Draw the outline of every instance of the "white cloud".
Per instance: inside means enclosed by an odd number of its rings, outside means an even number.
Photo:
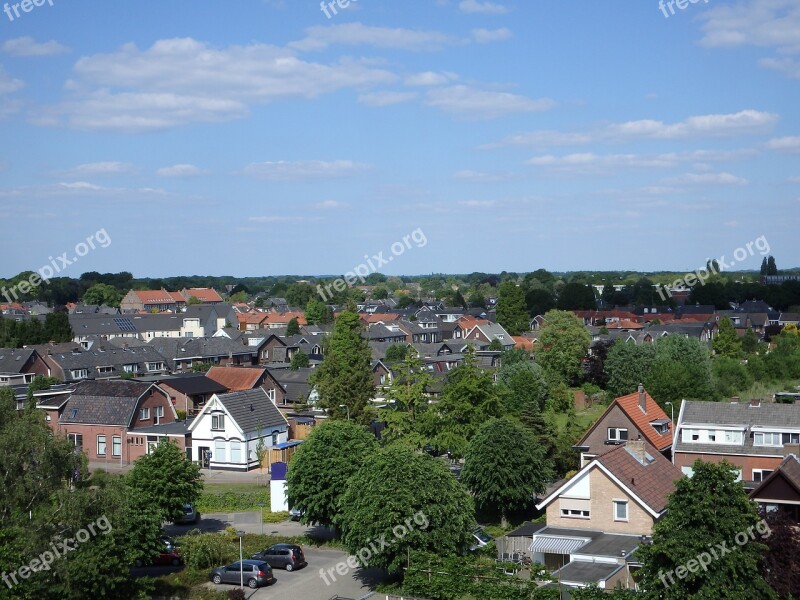
[[[493,30],[485,29],[479,28],[481,29],[472,29],[472,35],[476,42],[481,43],[488,43],[496,41],[501,41],[509,39],[514,36],[510,29],[506,28],[495,29]]]
[[[458,77],[455,73],[443,72],[439,73],[430,71],[427,71],[407,76],[404,81],[404,83],[409,86],[433,86],[446,84],[454,80],[458,79]]]
[[[725,185],[735,185],[739,186],[746,185],[750,182],[746,179],[738,177],[726,172],[720,172],[718,173],[705,173],[701,174],[689,173],[670,179],[669,182],[681,184]]]
[[[532,99],[521,95],[504,92],[489,91],[463,85],[456,85],[430,90],[427,94],[427,104],[463,118],[476,119],[491,119],[515,113],[543,111],[551,108],[556,104],[551,100],[546,98],[540,99]]]
[[[372,92],[359,95],[358,102],[366,106],[375,107],[379,107],[397,104],[407,102],[416,99],[418,94],[414,92],[379,91],[381,92]]]
[[[291,51],[264,44],[216,48],[190,38],[159,40],[148,49],[141,50],[132,44],[126,44],[116,52],[80,58],[74,66],[75,78],[66,83],[71,97],[60,106],[44,109],[38,118],[41,123],[55,125],[64,120],[74,128],[134,132],[160,130],[197,122],[219,122],[248,116],[251,106],[292,98],[311,98],[346,88],[359,88],[394,83],[399,79],[393,73],[371,67],[359,61],[344,59],[330,65],[300,60]]]
[[[762,67],[778,71],[790,78],[795,79],[800,79],[800,61],[795,60],[787,57],[779,59],[775,58],[768,58],[762,59],[758,62]]]
[[[785,136],[787,137],[774,138],[765,143],[765,147],[771,150],[791,152],[800,152],[800,136]]]
[[[116,161],[104,161],[102,162],[87,163],[79,165],[59,174],[59,175],[70,178],[81,178],[89,176],[94,177],[107,177],[125,175],[136,173],[137,169],[134,164]]]
[[[108,188],[87,182],[80,181],[82,182],[61,182],[59,185],[65,189],[70,190],[93,191],[100,191],[108,189]]]
[[[284,161],[253,163],[247,166],[241,173],[263,179],[277,181],[301,181],[336,178],[349,176],[368,169],[369,165],[348,160],[324,161],[309,160],[305,161]]]
[[[313,208],[321,210],[330,210],[341,209],[349,207],[349,204],[338,201],[332,200],[326,200],[313,205]]]
[[[36,42],[31,36],[24,36],[7,40],[2,44],[2,51],[13,56],[24,57],[32,57],[56,55],[68,52],[70,49],[54,40],[42,43]]]
[[[454,173],[454,178],[464,181],[476,183],[492,183],[506,180],[510,177],[505,174],[489,173],[471,170],[462,170]]]
[[[25,84],[21,80],[12,78],[10,75],[9,76],[2,65],[0,65],[0,95],[13,93],[23,88]]]
[[[461,12],[473,14],[504,14],[508,13],[508,8],[498,3],[488,1],[472,0],[461,0],[458,7]]]
[[[800,176],[792,176],[787,179],[787,181],[790,183],[796,183],[800,184]]]
[[[592,153],[576,153],[563,156],[544,155],[532,158],[526,162],[530,165],[572,170],[589,168],[596,169],[606,169],[626,167],[631,168],[662,168],[675,166],[677,159],[674,155],[662,155],[650,157],[633,154],[622,154],[600,155]]]
[[[749,109],[733,113],[714,114],[693,116],[676,123],[666,123],[662,121],[649,119],[637,120],[611,124],[592,130],[584,132],[537,131],[512,135],[499,142],[482,146],[486,148],[494,148],[502,146],[524,145],[543,148],[554,146],[576,146],[599,142],[619,142],[639,140],[669,140],[720,137],[730,137],[763,133],[771,130],[779,118],[777,114]]]
[[[248,221],[255,223],[272,223],[295,222],[302,222],[310,219],[300,216],[288,216],[268,215],[266,216],[255,216],[249,217]]]
[[[326,26],[316,26],[308,28],[304,39],[290,43],[288,47],[303,51],[316,51],[325,49],[332,45],[347,45],[352,46],[367,45],[379,48],[398,49],[413,51],[429,51],[438,50],[444,47],[463,43],[462,40],[438,31],[412,30],[411,29],[368,26],[361,23],[349,23],[345,24]]]
[[[487,208],[495,206],[495,201],[479,200],[467,200],[465,201],[459,201],[460,205],[473,208]]]
[[[177,164],[172,166],[160,168],[156,172],[157,175],[163,177],[191,177],[201,175],[207,172],[194,165],[190,164]]]

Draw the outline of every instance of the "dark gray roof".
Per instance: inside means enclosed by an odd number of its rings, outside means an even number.
[[[161,381],[165,384],[176,390],[188,395],[223,393],[227,391],[226,387],[207,377],[202,373],[187,376],[163,378]]]
[[[182,421],[177,421],[146,427],[136,429],[136,432],[140,434],[167,435],[184,435],[188,433],[188,428],[194,419],[190,418]]]
[[[273,378],[284,388],[287,401],[302,403],[307,399],[312,389],[308,379],[313,370],[310,368],[301,368],[296,370],[286,369],[268,369]]]
[[[0,348],[0,373],[12,373],[17,374],[22,373],[23,369],[34,354],[34,350],[30,348],[17,349],[9,348]]]
[[[70,397],[59,420],[60,424],[88,424],[130,426],[139,398],[149,390],[154,384],[120,380],[96,382],[92,381],[80,383]]]
[[[169,363],[174,368],[176,360],[202,359],[246,354],[253,355],[257,349],[253,347],[245,346],[241,343],[224,337],[212,337],[208,338],[155,338],[147,344],[156,349]]]
[[[144,373],[146,369],[145,362],[164,362],[162,355],[153,348],[147,346],[124,349],[103,342],[86,351],[54,353],[49,357],[64,370],[65,380],[72,380],[71,371],[83,369],[88,370],[88,377],[93,378],[98,376],[107,377],[119,376],[123,374],[125,365],[136,365],[134,373]],[[112,367],[112,370],[102,374],[98,372],[98,367]]]
[[[266,428],[284,425],[288,428],[288,424],[285,418],[269,398],[265,390],[259,388],[255,389],[216,395],[239,426],[245,433],[258,430],[259,426]]]
[[[520,526],[507,533],[505,537],[528,537],[538,532],[546,527],[546,524],[542,523],[534,523],[526,521]]]
[[[596,583],[607,580],[625,566],[622,564],[614,564],[583,561],[572,561],[560,569],[554,572],[553,576],[564,582]]]

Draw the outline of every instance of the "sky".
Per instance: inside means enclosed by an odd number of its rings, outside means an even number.
[[[389,275],[549,270],[690,270],[721,256],[731,269],[758,269],[767,248],[780,267],[800,267],[800,4],[795,0],[599,1],[481,0],[353,0],[330,6],[307,0],[138,0],[134,2],[35,0],[43,5],[8,3],[0,15],[0,278],[55,263],[66,277],[89,271],[131,271],[135,276],[341,274],[364,262]]]

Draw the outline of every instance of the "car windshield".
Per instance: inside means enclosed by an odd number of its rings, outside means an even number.
[[[473,531],[473,535],[481,541],[487,543],[491,541],[492,541],[492,539],[486,532],[481,529],[477,529]]]

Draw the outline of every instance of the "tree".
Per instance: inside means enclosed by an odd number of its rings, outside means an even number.
[[[247,295],[243,292],[239,292],[239,293],[229,296],[228,299],[229,302],[234,303],[245,302],[247,299]],[[190,305],[196,305],[203,304],[201,300],[195,296],[190,296],[185,304]]]
[[[307,368],[311,365],[307,354],[301,350],[297,350],[293,355],[290,364],[290,370],[295,371],[301,368]]]
[[[333,316],[329,306],[316,298],[312,298],[306,305],[305,314],[306,321],[309,325],[329,323],[333,321]]]
[[[503,394],[506,411],[510,414],[518,416],[530,406],[534,407],[538,412],[544,410],[548,389],[542,368],[534,362],[527,361],[525,362],[503,362],[498,375],[498,387]]]
[[[717,334],[714,338],[712,344],[715,353],[718,355],[731,358],[737,358],[741,355],[742,344],[729,317],[726,316],[719,320],[719,328]]]
[[[649,375],[644,383],[653,398],[662,405],[665,401],[676,402],[682,399],[713,399],[715,395],[712,378],[710,351],[697,338],[688,338],[676,335],[670,335],[655,344],[655,357]]]
[[[769,551],[760,566],[762,575],[780,598],[800,598],[800,541],[796,527],[796,523],[782,510],[761,513],[771,532],[765,541]]]
[[[712,368],[716,390],[719,397],[730,397],[736,395],[740,392],[746,390],[752,385],[753,381],[752,377],[740,360],[722,356],[713,359]]]
[[[594,288],[590,285],[586,285],[576,282],[572,282],[565,285],[559,295],[557,305],[558,309],[563,310],[592,310],[596,308],[596,302]]]
[[[752,329],[748,329],[747,331],[741,340],[742,348],[743,352],[747,354],[755,354],[758,350],[759,340],[755,333]]]
[[[409,348],[405,343],[393,343],[387,347],[385,354],[385,360],[388,362],[395,362],[404,360],[408,354]]]
[[[738,479],[738,469],[727,463],[708,463],[698,460],[693,464],[693,477],[678,479],[668,501],[666,513],[654,526],[652,543],[640,546],[638,552],[643,565],[640,571],[642,588],[646,590],[645,598],[675,599],[696,598],[743,600],[762,600],[776,597],[757,569],[766,549],[760,538],[767,531],[759,517],[756,504],[749,499]]]
[[[110,285],[102,283],[96,283],[89,288],[83,295],[83,303],[94,305],[106,305],[112,307],[118,307],[122,298],[122,294],[114,287]]]
[[[590,336],[582,322],[572,313],[559,310],[552,310],[545,314],[545,322],[541,329],[539,340],[542,346],[542,351],[538,353],[537,360],[545,370],[562,379],[565,383],[570,384],[578,380],[582,373],[582,361],[586,356],[591,340]]]
[[[469,444],[461,474],[461,481],[473,495],[477,509],[501,515],[503,526],[507,525],[509,514],[531,507],[535,495],[543,493],[552,474],[552,466],[544,455],[543,449],[532,433],[524,427],[506,418],[494,418],[482,425]]]
[[[46,315],[44,326],[44,339],[42,343],[50,341],[61,342],[68,342],[72,340],[74,336],[68,317],[67,313],[51,313]]]
[[[372,297],[377,300],[381,300],[389,298],[389,290],[385,286],[381,285],[375,287],[372,292]]]
[[[381,411],[381,418],[386,426],[381,438],[389,442],[401,439],[414,448],[421,448],[427,440],[425,435],[421,432],[417,419],[428,404],[426,389],[432,382],[432,377],[423,368],[422,362],[415,353],[410,352],[402,363],[398,364],[394,369],[394,377],[391,385],[385,395],[390,404]]]
[[[524,292],[515,282],[509,280],[502,283],[498,290],[497,313],[497,322],[511,335],[520,335],[524,332],[530,330],[530,318],[527,311]]]
[[[766,275],[778,275],[778,271],[774,257],[770,255],[767,260],[767,270]]]
[[[313,428],[309,436],[292,456],[287,473],[287,498],[290,506],[303,508],[305,512],[300,521],[308,525],[317,524],[332,525],[340,509],[340,499],[344,492],[348,481],[377,448],[377,441],[363,426],[347,421],[327,421]]]
[[[438,448],[447,450],[455,457],[462,457],[466,449],[468,440],[474,435],[480,425],[488,419],[501,414],[500,397],[489,373],[479,370],[473,352],[468,351],[462,364],[450,371],[440,401],[435,405],[440,417],[436,432],[429,432],[433,435],[435,444]]]
[[[340,500],[336,522],[342,530],[342,540],[346,550],[359,558],[362,565],[387,569],[394,574],[400,572],[410,551],[428,551],[443,555],[462,553],[469,547],[471,529],[474,525],[474,506],[471,498],[443,463],[426,454],[418,453],[402,445],[391,445],[369,455],[362,466],[349,481]],[[366,560],[360,552],[373,541],[382,539],[390,542],[386,548],[380,548]]]
[[[371,419],[368,404],[374,395],[374,390],[371,366],[371,351],[366,339],[361,336],[363,328],[357,314],[346,309],[337,318],[333,331],[325,343],[324,361],[312,372],[309,382],[316,387],[319,395],[319,406],[329,411],[334,417],[343,417],[347,412],[339,406],[343,404],[349,407],[349,414],[353,419],[367,422]]]
[[[298,321],[296,317],[292,317],[287,324],[286,335],[288,336],[292,336],[300,334],[300,327]]]
[[[316,296],[316,291],[314,287],[306,283],[296,283],[289,286],[285,295],[287,302],[291,307],[301,307],[306,306],[309,301]]]
[[[498,338],[494,338],[489,345],[488,348],[489,351],[503,351],[504,347],[502,343]]]
[[[187,459],[176,443],[166,441],[159,444],[148,454],[137,459],[127,476],[128,484],[150,500],[152,510],[158,513],[163,521],[175,521],[182,517],[184,505],[188,503],[195,503],[203,489],[200,467]]]
[[[631,343],[620,342],[614,344],[608,352],[604,365],[604,371],[607,377],[607,390],[611,396],[615,398],[634,392],[638,386],[648,378],[655,358],[655,346],[651,344],[636,345]]]

